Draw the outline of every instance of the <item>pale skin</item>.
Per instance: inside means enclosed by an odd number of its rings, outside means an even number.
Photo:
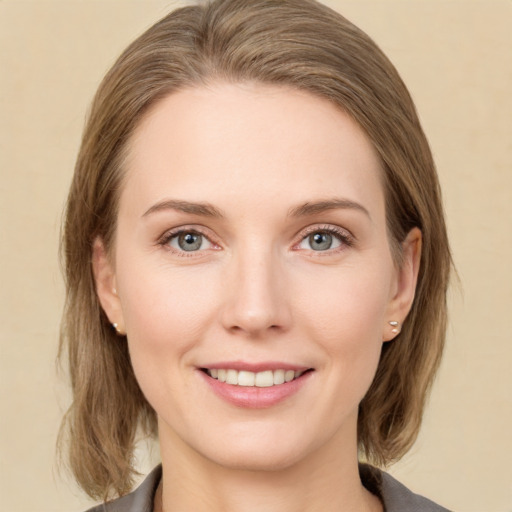
[[[256,84],[220,84],[188,89],[164,97],[142,120],[130,142],[121,197],[115,246],[108,255],[100,239],[95,242],[93,259],[98,295],[109,320],[126,335],[135,373],[144,394],[157,413],[163,470],[162,486],[154,508],[170,512],[200,511],[251,512],[382,511],[380,500],[364,488],[359,478],[357,452],[357,409],[375,374],[382,345],[395,337],[390,321],[404,322],[413,301],[421,249],[421,232],[414,228],[402,243],[403,261],[399,267],[393,259],[388,238],[380,162],[369,140],[355,122],[327,101],[293,89]],[[249,408],[230,403],[210,390],[204,370],[219,361],[282,362],[310,369],[299,391],[271,406]]]

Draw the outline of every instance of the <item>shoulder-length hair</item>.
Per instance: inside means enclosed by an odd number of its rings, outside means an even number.
[[[149,108],[164,97],[180,89],[200,86],[216,81],[241,82],[247,81],[292,87],[326,99],[352,117],[360,125],[380,156],[389,236],[396,264],[400,266],[400,243],[414,226],[421,230],[423,239],[421,261],[415,300],[399,336],[384,345],[375,379],[359,407],[358,440],[361,457],[379,466],[398,460],[412,445],[418,434],[425,401],[440,361],[446,328],[446,293],[451,262],[438,181],[431,153],[408,91],[391,62],[365,33],[334,11],[313,0],[216,0],[177,9],[147,30],[125,50],[103,80],[93,101],[83,138],[67,203],[62,245],[67,292],[60,351],[68,354],[73,398],[72,404],[63,422],[60,439],[69,447],[69,464],[79,484],[90,496],[103,499],[126,493],[132,486],[134,446],[138,429],[156,434],[155,414],[139,388],[132,369],[126,343],[116,335],[98,302],[91,265],[92,242],[100,236],[108,250],[114,245],[119,194],[122,189],[123,161],[131,135]]]

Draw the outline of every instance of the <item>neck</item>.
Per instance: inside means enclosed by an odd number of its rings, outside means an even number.
[[[348,453],[343,448],[333,451],[330,445],[295,464],[273,470],[252,470],[224,467],[204,458],[189,447],[176,449],[176,443],[161,442],[163,473],[162,484],[156,499],[155,512],[209,511],[242,512],[310,512],[321,510],[325,512],[379,512],[383,510],[378,498],[365,489],[360,481],[356,449]]]

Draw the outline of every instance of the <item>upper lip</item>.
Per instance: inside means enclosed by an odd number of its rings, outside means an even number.
[[[220,361],[203,365],[199,368],[210,369],[233,369],[239,371],[247,371],[256,373],[268,370],[282,370],[305,371],[312,368],[306,366],[276,361],[256,362],[234,361]]]

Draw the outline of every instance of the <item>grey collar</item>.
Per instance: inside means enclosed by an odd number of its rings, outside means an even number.
[[[423,497],[413,493],[390,475],[370,465],[360,464],[359,468],[362,484],[371,492],[379,497],[383,503],[385,512],[449,512],[448,510]],[[151,472],[136,490],[116,500],[94,507],[86,512],[152,512],[154,497],[162,475],[162,468],[160,464]]]

